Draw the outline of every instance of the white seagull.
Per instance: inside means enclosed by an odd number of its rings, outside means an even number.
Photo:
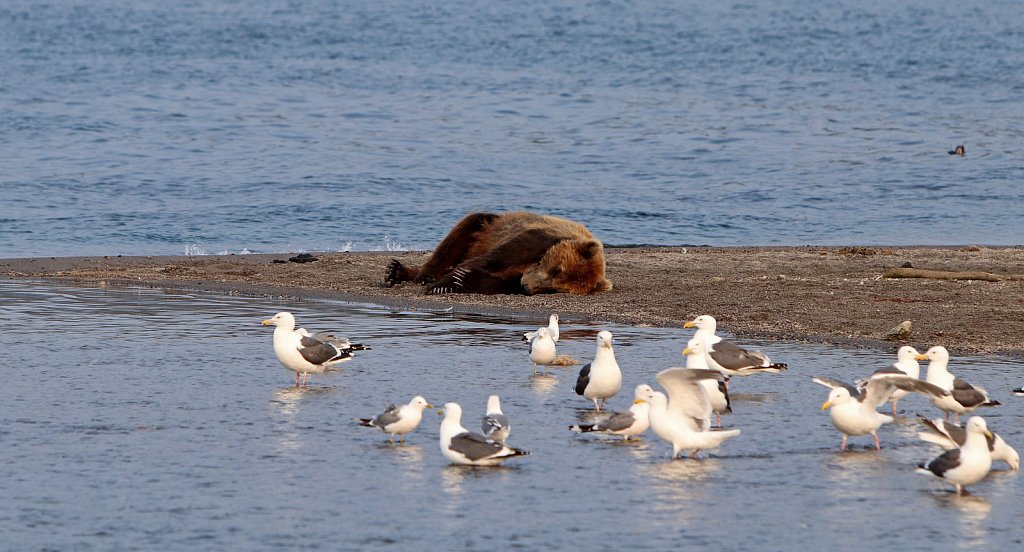
[[[445,417],[441,424],[440,429],[439,445],[443,455],[446,459],[455,464],[479,466],[491,466],[496,465],[510,458],[529,454],[529,452],[511,447],[484,436],[478,433],[470,432],[461,425],[462,408],[456,403],[446,403],[443,412]]]
[[[717,427],[722,428],[721,413],[732,413],[730,400],[727,386],[728,376],[725,376],[723,381],[717,381],[713,379],[702,379],[698,381],[705,390],[717,419]],[[707,346],[705,341],[695,338],[687,342],[687,347],[683,350],[683,354],[686,358],[686,368],[693,369],[709,369],[705,356]]]
[[[597,336],[597,347],[593,362],[584,365],[579,374],[575,388],[576,393],[594,402],[596,411],[600,412],[606,401],[620,391],[622,379],[621,371],[616,361],[612,345],[612,334],[608,331],[600,331]]]
[[[534,373],[537,374],[537,366],[548,366],[555,360],[557,356],[555,343],[551,338],[546,328],[540,328],[531,342],[530,360],[534,363]]]
[[[897,361],[887,369],[882,370],[887,371],[896,370],[912,378],[917,379],[920,377],[920,365],[916,357],[920,354],[917,350],[910,346],[901,346],[897,352]],[[891,404],[892,414],[894,417],[898,415],[897,404],[899,400],[906,396],[909,392],[898,388],[893,390],[887,401]]]
[[[508,418],[503,413],[500,404],[500,400],[498,395],[490,395],[488,399],[486,413],[482,421],[482,431],[484,436],[499,442],[504,443],[509,435],[511,428]]]
[[[861,389],[831,378],[816,377],[812,380],[831,389],[827,401],[821,405],[822,412],[828,409],[832,423],[842,434],[841,450],[846,450],[848,436],[873,435],[876,449],[881,449],[877,431],[882,425],[893,421],[893,417],[878,412],[877,408],[887,400],[893,389],[898,389],[927,394],[930,398],[949,394],[938,386],[901,374],[877,372],[868,378]]]
[[[919,432],[918,437],[923,440],[937,445],[946,450],[950,450],[964,446],[967,434],[964,428],[939,418],[931,419],[919,416],[919,420],[928,431]],[[988,439],[988,445],[993,461],[1002,461],[1008,464],[1013,471],[1018,471],[1020,467],[1020,457],[1016,450],[1007,444],[999,434],[992,432],[992,437]]]
[[[985,390],[956,377],[948,371],[949,354],[946,348],[942,346],[933,346],[924,353],[917,356],[916,360],[930,360],[927,370],[926,381],[944,389],[950,393],[946,396],[932,399],[933,404],[945,412],[948,420],[950,412],[954,414],[953,419],[955,425],[958,421],[959,415],[969,413],[982,406],[999,406],[999,401],[990,400]]]
[[[673,446],[672,459],[678,458],[680,453],[685,450],[692,451],[690,457],[695,459],[700,450],[717,448],[727,440],[742,433],[739,429],[725,430],[710,430],[711,404],[704,389],[698,382],[703,379],[723,380],[723,375],[717,371],[674,367],[662,371],[655,378],[667,390],[668,398],[663,393],[647,388],[647,399],[650,403],[650,427],[655,434]]]
[[[955,486],[958,495],[964,494],[966,485],[971,485],[983,479],[991,471],[992,457],[987,440],[992,438],[992,434],[987,428],[985,420],[979,416],[973,416],[967,420],[965,442],[958,448],[948,450],[941,455],[926,463],[919,464],[917,472],[925,474],[933,475],[947,481]]]
[[[549,317],[549,324],[545,327],[547,330],[549,335],[553,341],[557,343],[559,340],[559,318],[558,314],[551,314]],[[524,333],[523,341],[530,342],[537,336],[537,330]]]
[[[707,346],[705,357],[709,367],[730,376],[748,376],[755,373],[768,372],[776,373],[787,369],[787,363],[773,363],[768,356],[758,351],[751,351],[744,349],[729,341],[725,340],[714,334],[717,324],[713,316],[703,315],[691,321],[685,323],[684,328],[699,328],[693,337],[704,341]]]
[[[597,432],[620,436],[627,441],[631,437],[643,434],[649,427],[649,403],[647,399],[650,387],[646,385],[639,385],[635,390],[633,404],[627,412],[611,412],[609,416],[593,424],[581,424],[570,426],[569,429],[582,433],[589,432]]]
[[[323,333],[312,336],[304,329],[295,330],[295,317],[290,312],[279,312],[271,318],[262,321],[262,325],[276,325],[274,333],[274,351],[277,358],[283,366],[296,373],[296,385],[302,385],[306,384],[310,373],[320,374],[330,367],[351,359],[355,350],[370,349],[362,344],[352,344],[345,338],[339,338]]]
[[[390,443],[394,444],[394,435],[400,435],[400,443],[404,443],[404,436],[415,429],[421,421],[424,408],[434,408],[422,396],[416,396],[408,404],[402,405],[392,404],[387,407],[384,412],[373,418],[355,418],[361,426],[379,428],[382,432],[390,434]]]

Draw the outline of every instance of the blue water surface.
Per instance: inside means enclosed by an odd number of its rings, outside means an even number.
[[[580,219],[608,244],[1019,244],[1024,232],[1024,129],[1024,11],[1016,0],[883,2],[626,0],[490,2],[401,0],[293,1],[269,0],[34,2],[11,0],[0,6],[0,257],[89,254],[163,254],[432,248],[459,217],[473,210],[530,209]],[[966,157],[946,154],[962,142]]]

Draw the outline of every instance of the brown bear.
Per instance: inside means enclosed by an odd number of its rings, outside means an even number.
[[[388,266],[384,282],[388,286],[407,281],[430,285],[429,293],[535,294],[561,292],[583,295],[610,290],[613,284],[606,278],[602,243],[593,237],[584,225],[563,218],[527,212],[510,212],[505,214],[473,213],[460,220],[441,242],[427,261],[421,267],[405,266],[395,258]]]

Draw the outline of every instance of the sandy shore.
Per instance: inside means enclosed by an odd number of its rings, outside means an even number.
[[[386,264],[394,257],[417,264],[428,253],[317,253],[318,261],[309,263],[273,262],[289,259],[289,254],[180,257],[97,257],[0,259],[0,275],[10,279],[50,279],[81,285],[143,286],[203,290],[256,296],[326,298],[403,306],[453,308],[459,311],[516,315],[542,323],[549,312],[558,312],[565,319],[603,320],[636,325],[677,326],[699,314],[714,314],[721,329],[737,336],[832,343],[892,350],[901,342],[922,348],[940,343],[958,354],[992,353],[1024,359],[1024,281],[939,280],[882,277],[887,270],[909,265],[923,269],[987,272],[997,274],[1024,274],[1024,248],[986,248],[973,246],[904,248],[822,247],[693,248],[671,247],[608,248],[608,273],[616,288],[611,292],[583,297],[560,294],[528,297],[474,295],[428,296],[414,283],[388,289],[382,283]],[[913,323],[912,333],[902,341],[886,337],[889,331],[906,319]]]

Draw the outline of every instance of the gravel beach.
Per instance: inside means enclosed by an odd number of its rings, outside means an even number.
[[[420,308],[453,308],[457,311],[520,317],[541,324],[550,312],[558,312],[564,320],[603,320],[635,325],[678,326],[700,314],[714,314],[721,330],[739,337],[833,343],[848,346],[893,350],[903,342],[922,348],[942,343],[955,354],[995,354],[1024,359],[1024,248],[948,247],[656,247],[606,248],[607,272],[614,285],[613,291],[590,296],[560,294],[533,296],[465,294],[429,297],[419,285],[407,284],[391,288],[383,286],[384,269],[392,257],[414,264],[426,259],[428,252],[378,252],[314,253],[316,262],[289,263],[290,253],[214,256],[17,258],[0,260],[0,276],[10,279],[47,279],[87,286],[137,286],[200,290],[253,296],[323,298]],[[927,270],[988,273],[996,280],[885,277],[885,273],[901,267]],[[913,324],[909,335],[889,335],[904,320]]]

